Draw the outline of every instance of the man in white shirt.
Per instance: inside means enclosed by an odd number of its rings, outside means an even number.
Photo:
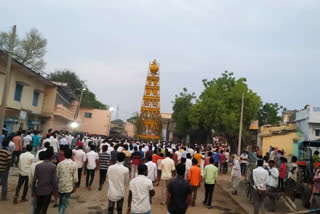
[[[124,161],[126,157],[124,153],[120,152],[117,155],[117,163],[109,167],[107,174],[108,186],[109,186],[108,191],[108,214],[113,214],[115,203],[117,203],[117,211],[118,213],[122,213],[122,209],[124,200],[124,192],[125,186],[129,181],[129,170],[128,168],[124,166]]]
[[[63,146],[68,145],[69,145],[68,142],[68,140],[67,140],[65,135],[63,135],[63,136],[60,140],[60,145],[65,145]]]
[[[273,160],[270,160],[269,163],[269,169],[268,167],[269,176],[267,186],[267,194],[270,199],[271,203],[271,212],[275,212],[276,204],[275,200],[278,199],[278,193],[277,193],[279,174],[279,170],[273,165],[275,164]]]
[[[144,164],[147,166],[148,170],[148,172],[147,176],[153,183],[153,185],[156,180],[157,176],[157,167],[156,163],[152,162],[152,155],[149,155],[147,158],[147,160],[148,162]]]
[[[69,148],[71,148],[72,142],[74,138],[71,134],[68,134],[66,137],[66,138],[68,142]]]
[[[145,164],[140,164],[138,167],[138,176],[137,176],[130,182],[129,187],[128,209],[127,213],[139,213],[143,214],[147,213],[151,213],[151,197],[153,197],[155,193],[153,186],[152,181],[146,177],[148,168]]]
[[[56,134],[53,134],[53,136],[50,136],[50,146],[53,147],[54,154],[57,155],[57,152],[58,154],[60,148],[59,146],[59,142],[57,138],[56,139]]]
[[[50,142],[45,142],[44,144],[44,148],[37,151],[34,162],[37,162],[39,159],[39,153],[43,151],[46,151],[49,146],[50,148]]]
[[[42,148],[46,147],[44,146],[46,142],[49,142],[49,146],[51,141],[50,136],[46,136],[46,137],[42,142]]]
[[[91,143],[90,148],[91,151],[86,154],[87,166],[86,184],[86,188],[87,186],[88,190],[91,190],[91,186],[93,182],[95,174],[95,171],[97,168],[99,158],[98,154],[94,151],[95,149],[95,145],[92,145]]]
[[[167,187],[169,182],[172,178],[173,173],[175,170],[175,166],[174,161],[170,158],[171,154],[172,153],[168,152],[166,154],[166,158],[162,160],[160,166],[159,164],[159,168],[161,171],[161,178],[160,183],[162,191],[162,195],[161,202],[162,205],[165,205],[167,197]]]
[[[177,158],[178,164],[180,162],[182,155],[182,153],[180,152],[178,147],[176,147],[176,152],[175,153],[177,154]]]
[[[30,132],[26,132],[28,133],[23,137],[23,149],[26,150],[26,146],[30,144],[31,144],[32,138],[30,135]]]
[[[226,161],[225,159],[224,170],[225,174],[229,173],[228,172],[228,166],[230,158],[230,154],[228,148],[224,154],[225,154]]]
[[[191,147],[189,148],[188,149],[188,153],[192,154],[191,155],[192,158],[194,154],[194,151],[192,147]]]
[[[244,176],[246,175],[246,171],[248,162],[248,155],[246,151],[245,151],[241,154],[240,159],[241,175]]]
[[[269,160],[273,160],[276,161],[276,157],[275,148],[273,147],[272,146],[269,158]]]
[[[31,155],[32,147],[30,144],[26,146],[26,150],[28,150],[20,155],[20,159],[18,164],[20,172],[19,177],[18,184],[16,190],[16,192],[14,198],[14,203],[17,204],[18,202],[18,198],[20,190],[23,184],[24,184],[24,188],[22,197],[21,201],[23,202],[27,201],[26,196],[27,196],[29,181],[30,168],[34,160],[34,156],[32,153]]]
[[[233,164],[231,172],[231,176],[233,192],[232,194],[235,195],[237,195],[237,192],[241,177],[241,171],[239,162],[238,158],[234,153],[233,158]]]
[[[253,170],[253,175],[254,187],[255,191],[254,192],[254,214],[259,214],[259,209],[261,209],[261,213],[265,213],[264,208],[264,201],[266,193],[267,185],[269,177],[269,174],[267,170],[263,168],[263,160],[258,160],[257,163],[258,167],[257,168]]]
[[[77,187],[79,188],[80,186],[82,174],[83,167],[86,161],[86,154],[83,150],[82,146],[77,146],[73,151],[72,149],[73,155],[73,159],[75,162],[77,166],[78,172],[78,180]]]
[[[192,157],[190,153],[187,153],[186,156],[186,168],[185,172],[187,177],[186,178],[187,180],[189,173],[189,171],[192,166]]]

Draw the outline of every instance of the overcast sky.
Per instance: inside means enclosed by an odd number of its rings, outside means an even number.
[[[140,109],[149,62],[156,58],[160,64],[161,112],[172,112],[172,99],[184,87],[198,94],[203,90],[201,79],[219,77],[224,70],[232,71],[238,77],[246,77],[250,88],[258,93],[264,102],[277,102],[289,109],[299,109],[308,104],[320,106],[319,92],[320,66],[320,0],[254,0],[250,1],[228,0],[53,0],[30,0],[26,1],[10,0],[0,0],[1,5],[0,22],[0,31],[8,31],[12,25],[16,23],[18,35],[22,35],[32,27],[37,28],[48,41],[46,60],[47,62],[46,72],[67,68],[75,72],[86,81],[88,86],[104,104],[121,107],[119,115],[124,120]]]

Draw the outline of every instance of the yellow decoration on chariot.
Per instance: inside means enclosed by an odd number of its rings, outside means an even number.
[[[141,117],[143,126],[138,136],[143,139],[160,139],[161,131],[160,105],[160,98],[159,73],[159,66],[155,59],[149,66],[149,71],[147,76],[143,100],[141,107]]]
[[[159,70],[159,65],[158,67],[157,63],[155,59],[150,66],[150,68],[149,69],[152,74],[156,74]]]

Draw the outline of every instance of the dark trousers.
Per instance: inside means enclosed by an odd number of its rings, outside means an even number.
[[[268,186],[266,193],[266,194],[269,198],[271,202],[270,209],[270,211],[274,212],[276,208],[276,200],[279,200],[279,196],[277,190],[277,188],[276,187]]]
[[[198,186],[191,186],[192,192],[192,201],[191,205],[194,206],[195,206],[195,202],[197,197],[197,194]]]
[[[1,193],[1,200],[5,200],[7,198],[7,194],[8,180],[9,171],[3,171],[5,172],[0,172],[1,188],[2,188]]]
[[[117,203],[117,214],[122,214],[122,210],[124,199],[123,197],[122,199],[118,200],[120,201],[113,202],[115,201],[110,201],[109,199],[108,204],[108,214],[113,214],[115,203]]]
[[[279,185],[278,183],[279,188],[283,193],[284,190],[284,179],[283,178],[279,178]]]
[[[23,201],[24,199],[25,201],[28,190],[28,186],[29,178],[30,177],[26,176],[19,175],[18,184],[16,189],[15,198],[18,198],[20,190],[23,184],[24,186],[22,198]]]
[[[256,190],[254,190],[254,214],[259,214],[259,210],[261,210],[261,213],[265,214],[264,206],[264,202],[266,194],[265,191],[264,191],[260,193]]]
[[[106,180],[107,170],[101,169],[100,170],[100,182],[99,183],[100,187],[102,187]]]
[[[219,167],[219,162],[214,162],[214,165],[217,167]]]
[[[78,168],[78,181],[77,186],[80,187],[81,180],[82,174],[82,169],[84,168]]]
[[[47,212],[47,210],[51,200],[51,194],[48,195],[38,196],[37,195],[36,202],[36,206],[34,210],[34,214],[46,214]]]
[[[205,184],[205,198],[204,203],[208,205],[209,206],[211,206],[212,202],[213,193],[215,185],[216,184]]]
[[[21,152],[22,151],[13,151],[12,156],[12,164],[15,164],[16,168],[18,165],[19,159]]]
[[[244,176],[246,175],[246,170],[247,164],[245,163],[240,163],[241,171],[241,175]]]
[[[224,167],[224,163],[221,163],[220,161],[220,173],[223,173]]]
[[[86,187],[91,187],[92,184],[94,179],[95,173],[95,169],[91,170],[87,169],[86,180]],[[90,182],[89,180],[90,177]]]
[[[228,173],[228,162],[225,162],[223,165],[223,173],[226,174]]]

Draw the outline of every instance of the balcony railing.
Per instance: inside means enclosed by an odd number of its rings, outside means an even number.
[[[58,104],[55,108],[54,114],[65,118],[65,119],[72,120],[73,120],[74,116],[74,113],[68,109],[64,106],[60,104]]]

